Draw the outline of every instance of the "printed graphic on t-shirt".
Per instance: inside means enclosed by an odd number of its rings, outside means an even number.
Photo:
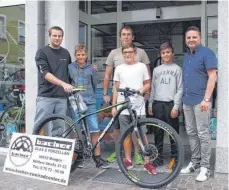
[[[155,80],[160,80],[160,84],[170,84],[171,80],[171,77],[175,77],[177,76],[177,72],[174,72],[174,70],[171,70],[167,69],[169,70],[164,70],[160,72],[155,75]]]
[[[83,72],[82,71],[78,71],[76,74],[76,80],[74,86],[77,88],[87,89],[91,82],[90,76],[87,75]]]

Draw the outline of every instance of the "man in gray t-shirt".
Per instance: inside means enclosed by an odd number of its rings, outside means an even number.
[[[105,102],[110,102],[111,98],[108,94],[108,92],[110,80],[115,68],[119,65],[124,63],[124,60],[122,54],[122,49],[120,46],[119,48],[112,50],[108,56],[106,63],[106,69],[104,79],[104,81],[103,98]],[[123,26],[120,30],[120,39],[123,47],[124,46],[125,46],[132,43],[134,37],[132,28],[128,26]],[[146,53],[143,49],[139,48],[136,48],[137,53],[136,56],[136,62],[141,62],[146,64],[148,71],[149,76],[151,76],[150,71],[150,61]],[[114,129],[114,140],[117,142],[119,135],[119,129],[120,129],[118,121],[114,124],[115,131]],[[112,153],[108,158],[108,162],[112,162],[116,158],[116,154]]]

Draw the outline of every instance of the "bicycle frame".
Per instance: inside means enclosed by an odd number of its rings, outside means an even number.
[[[67,136],[72,130],[75,132],[76,132],[75,127],[77,124],[82,123],[83,130],[85,133],[87,145],[90,147],[94,156],[94,152],[97,147],[108,132],[111,127],[118,118],[122,111],[126,109],[128,109],[129,112],[131,117],[131,122],[133,123],[134,127],[134,131],[136,135],[137,139],[142,150],[144,150],[144,145],[142,144],[146,143],[145,138],[144,140],[142,130],[137,128],[138,119],[134,110],[131,109],[130,104],[130,100],[128,96],[126,96],[125,99],[125,101],[123,101],[114,105],[109,106],[105,108],[97,110],[98,111],[88,114],[84,115],[80,113],[79,114],[80,118],[76,121],[70,126],[70,130],[68,129],[61,134],[60,136],[65,133],[69,130],[69,132],[65,135]],[[93,115],[112,108],[120,106],[121,104],[122,106],[122,107],[118,109],[116,115],[113,117],[112,118],[105,128],[102,133],[99,137],[95,145],[93,147],[92,144],[90,132],[85,120],[86,117]],[[77,101],[76,100],[77,106],[79,106]]]
[[[93,152],[102,140],[107,133],[108,131],[116,120],[118,119],[118,117],[122,111],[128,107],[128,104],[129,100],[125,101],[123,101],[114,105],[109,106],[105,108],[97,110],[98,111],[89,114],[83,115],[84,114],[79,114],[80,116],[80,118],[71,125],[73,126],[70,126],[71,130],[66,134],[66,136],[73,130],[75,133],[75,126],[80,123],[82,123],[83,130],[85,133],[86,139],[89,146],[91,146]],[[105,128],[101,135],[100,135],[96,144],[92,147],[90,132],[85,120],[86,117],[96,114],[109,109],[120,106],[121,105],[123,106],[117,110],[117,114],[113,117],[112,118]],[[62,134],[66,133],[67,130],[62,133]]]

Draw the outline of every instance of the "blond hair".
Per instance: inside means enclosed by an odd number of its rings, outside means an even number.
[[[75,53],[74,53],[76,56],[76,52],[81,51],[86,51],[84,52],[88,53],[85,45],[83,44],[77,44],[75,47]]]

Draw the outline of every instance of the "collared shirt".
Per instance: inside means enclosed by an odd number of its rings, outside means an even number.
[[[184,57],[183,72],[183,88],[184,86],[183,95],[183,103],[186,104],[190,104],[195,105],[200,104],[204,97],[207,86],[208,79],[208,75],[207,70],[210,69],[216,69],[217,67],[217,60],[215,55],[213,51],[210,49],[201,45],[200,45],[193,51],[192,55],[189,49],[187,53],[186,53]]]
[[[114,68],[119,65],[125,63],[122,53],[122,49],[120,46],[119,48],[112,50],[108,56],[105,64],[108,65],[109,65]],[[135,59],[136,63],[139,62],[141,62],[145,64],[150,64],[150,61],[146,53],[143,49],[139,48],[136,48],[136,52],[137,52]]]

